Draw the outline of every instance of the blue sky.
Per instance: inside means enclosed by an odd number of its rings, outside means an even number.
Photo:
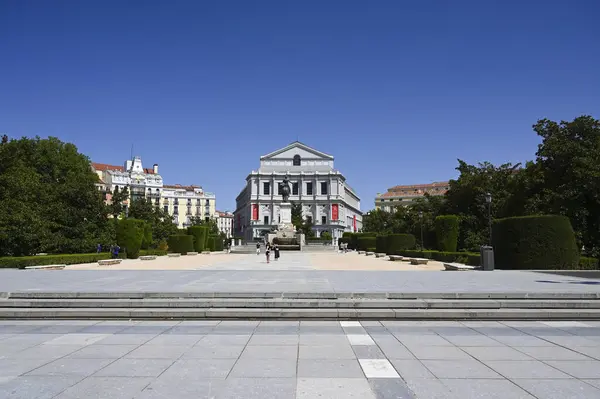
[[[335,162],[361,197],[364,211],[372,208],[375,194],[397,184],[423,183],[456,177],[456,158],[468,161],[517,162],[533,159],[539,140],[531,128],[538,118],[571,119],[584,113],[599,117],[600,97],[600,24],[596,23],[600,5],[598,1],[351,1],[347,0],[263,1],[68,1],[0,0],[0,132],[12,137],[53,135],[75,144],[95,162],[121,164],[130,156],[131,145],[148,167],[157,162],[167,183],[197,184],[216,193],[218,209],[231,209],[248,173],[259,166],[259,156],[298,140],[336,157]]]

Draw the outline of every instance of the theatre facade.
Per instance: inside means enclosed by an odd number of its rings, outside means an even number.
[[[253,170],[246,178],[246,184],[236,199],[236,209],[234,213],[235,236],[243,237],[247,241],[259,239],[279,225],[280,219],[280,205],[283,201],[279,188],[287,174],[291,191],[288,202],[301,205],[303,219],[313,221],[315,234],[318,238],[325,231],[330,232],[335,245],[344,232],[359,231],[362,227],[362,213],[360,209],[360,199],[356,193],[347,183],[343,174],[334,168],[334,157],[299,142],[295,142],[285,147],[260,157],[260,166],[258,170]]]

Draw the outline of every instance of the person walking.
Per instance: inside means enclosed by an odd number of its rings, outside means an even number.
[[[277,244],[275,244],[274,247],[274,257],[276,261],[279,259],[280,255],[280,250]]]
[[[259,241],[256,245],[256,254],[259,255],[260,255],[260,243]]]
[[[119,254],[120,248],[118,245],[115,245],[113,248],[113,258],[116,259],[117,259]]]
[[[102,248],[101,244],[97,244],[97,253],[99,254],[101,252]]]
[[[267,244],[266,247],[266,252],[265,250],[266,256],[267,263],[270,263],[270,254],[271,248],[269,244]]]

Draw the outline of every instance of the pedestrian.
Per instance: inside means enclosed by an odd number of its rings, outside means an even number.
[[[278,260],[280,256],[280,252],[279,248],[277,244],[275,244],[274,247],[274,257],[276,261]]]
[[[259,255],[260,255],[260,243],[259,241],[256,245],[256,254]]]
[[[118,245],[114,245],[113,248],[113,258],[116,259],[117,259],[119,254],[120,248]]]
[[[99,244],[101,243],[97,244],[97,253],[99,254],[101,252],[102,248],[101,244]]]
[[[267,263],[270,263],[270,254],[271,248],[269,244],[267,244],[266,247],[266,252],[265,250],[266,255]]]
[[[231,251],[231,243],[230,239],[227,243],[227,253],[230,253]]]

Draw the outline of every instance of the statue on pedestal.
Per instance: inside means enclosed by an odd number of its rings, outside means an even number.
[[[291,192],[289,182],[289,178],[287,174],[286,175],[283,181],[280,186],[280,190],[283,200],[283,202],[287,203]]]

